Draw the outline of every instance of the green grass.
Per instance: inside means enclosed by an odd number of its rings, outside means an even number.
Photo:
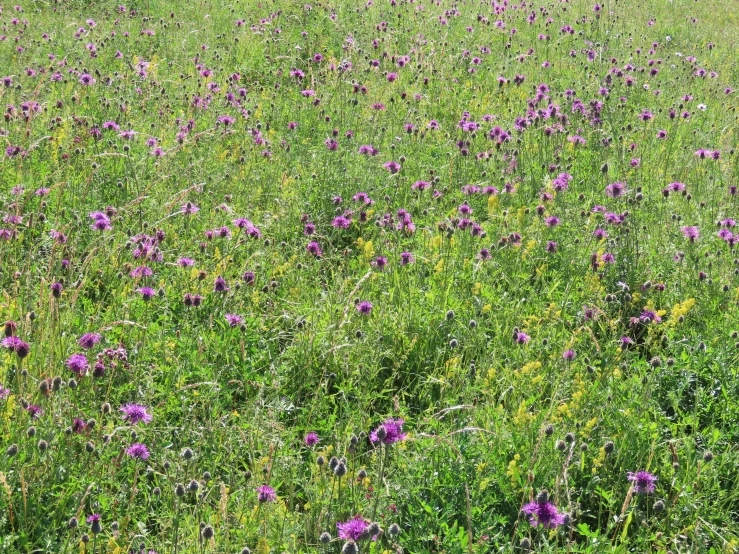
[[[0,552],[121,553],[335,552],[347,548],[335,525],[358,515],[382,527],[378,539],[357,541],[359,552],[461,553],[576,552],[732,553],[739,550],[739,378],[739,265],[736,247],[717,234],[738,211],[737,94],[737,16],[731,2],[692,0],[593,3],[580,0],[516,5],[497,15],[489,2],[315,2],[170,2],[137,0],[119,12],[118,3],[70,1],[3,4],[0,19],[0,101],[6,108],[0,133],[0,250],[0,320],[16,322],[12,334],[31,346],[22,360],[8,346],[0,351]],[[543,489],[568,521],[553,530],[532,526],[522,509]],[[404,418],[405,441],[375,446],[368,435],[388,418]],[[641,469],[659,477],[653,494],[638,494],[626,476]],[[130,402],[146,406],[152,423],[130,426],[119,409]],[[75,375],[64,362],[81,352],[90,364],[85,375]],[[259,504],[256,488],[264,483],[276,489],[277,501]],[[95,231],[90,213],[108,210],[110,230]],[[151,457],[140,462],[125,452],[134,443],[146,444]],[[77,342],[84,333],[100,333],[101,342],[85,352]],[[327,462],[345,458],[346,475],[336,476]],[[85,519],[100,513],[103,530],[96,535]],[[607,185],[626,183],[624,196],[608,196]],[[203,296],[200,306],[186,307],[184,294]],[[570,174],[567,190],[555,191],[560,173]],[[236,218],[247,218],[259,231],[236,228]],[[697,150],[720,151],[720,160],[699,158]],[[510,136],[506,141],[488,137],[496,125]],[[308,431],[322,439],[314,448],[303,444]],[[331,225],[350,209],[348,229]],[[683,227],[696,227],[701,235],[691,243]],[[373,200],[370,206],[352,199],[361,191]],[[684,183],[685,191],[662,192],[671,183]],[[359,154],[361,145],[373,145],[378,155]],[[373,304],[369,315],[357,311],[362,300]],[[318,242],[322,257],[306,250],[310,241]],[[138,291],[145,286],[156,293],[146,302]],[[227,226],[229,238],[205,235]],[[396,174],[382,166],[392,160],[402,167]],[[477,131],[462,129],[463,119],[479,124]],[[220,275],[230,290],[213,290]],[[131,276],[142,265],[153,274]],[[182,214],[188,201],[200,211]],[[232,328],[225,314],[242,318]],[[34,420],[29,404],[44,411]]]

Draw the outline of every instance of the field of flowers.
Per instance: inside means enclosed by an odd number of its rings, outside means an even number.
[[[739,153],[735,153],[739,131],[739,5],[734,0],[476,0],[166,1],[15,0],[0,7],[0,345],[0,553],[164,554],[217,553],[706,553],[739,553]]]

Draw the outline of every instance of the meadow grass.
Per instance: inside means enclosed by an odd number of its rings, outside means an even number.
[[[0,321],[6,321],[0,354],[0,551],[71,553],[421,553],[616,552],[731,553],[739,551],[739,323],[737,113],[739,13],[736,2],[712,0],[574,1],[339,1],[125,2],[67,0],[3,3],[0,18],[0,143]]]

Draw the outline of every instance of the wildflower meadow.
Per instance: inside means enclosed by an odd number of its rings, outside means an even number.
[[[84,554],[322,554],[653,553],[730,554],[739,552],[739,134],[739,4],[732,0],[224,0],[0,0],[0,552]]]

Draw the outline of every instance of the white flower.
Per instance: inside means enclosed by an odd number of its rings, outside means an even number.
[[[697,108],[698,109],[702,111],[706,111],[707,107],[706,105],[701,103],[701,104],[698,105]]]

